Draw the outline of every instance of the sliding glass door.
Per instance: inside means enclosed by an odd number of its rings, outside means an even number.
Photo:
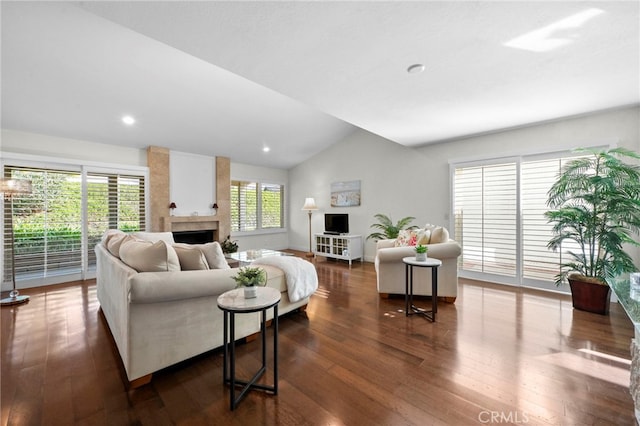
[[[120,229],[126,231],[146,230],[145,173],[133,174],[70,166],[69,169],[4,165],[4,176],[16,179],[26,179],[32,182],[33,193],[15,197],[12,216],[9,201],[5,200],[4,209],[4,221],[5,249],[3,283],[11,281],[11,259],[8,235],[13,225],[15,239],[15,268],[18,287],[26,282],[27,286],[40,285],[82,279],[95,270],[95,257],[94,248],[106,229]]]
[[[565,163],[575,157],[559,154],[523,157],[472,163],[452,165],[453,180],[454,236],[463,246],[459,267],[461,276],[492,281],[507,284],[558,290],[553,283],[564,253],[576,247],[563,246],[559,252],[548,250],[546,245],[551,235],[551,227],[545,219],[547,192]]]

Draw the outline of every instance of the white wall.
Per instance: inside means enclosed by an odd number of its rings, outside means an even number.
[[[291,248],[307,251],[309,243],[307,214],[300,210],[306,197],[314,197],[319,210],[312,215],[312,233],[320,233],[324,231],[323,214],[328,212],[335,213],[349,213],[350,233],[366,236],[372,232],[370,225],[376,222],[373,214],[382,213],[391,217],[394,222],[405,216],[416,216],[415,225],[423,225],[427,223],[444,223],[446,210],[432,202],[431,190],[439,185],[447,185],[448,175],[444,180],[438,181],[438,169],[430,160],[428,156],[415,149],[408,148],[363,130],[354,133],[341,142],[336,144],[289,171],[291,214],[289,241]],[[332,182],[361,180],[361,206],[337,208],[330,206],[330,186]],[[376,244],[371,240],[365,243],[365,259],[372,261]]]
[[[6,129],[1,129],[1,143],[0,148],[2,153],[9,152],[54,158],[84,160],[93,162],[110,163],[131,166],[147,166],[145,149],[130,148],[93,142],[70,139]]]
[[[312,218],[313,233],[323,231],[322,212],[345,212],[350,214],[350,232],[365,236],[372,232],[370,225],[376,222],[373,215],[379,213],[390,215],[394,221],[405,216],[416,216],[415,225],[428,223],[449,225],[450,197],[449,174],[449,161],[453,159],[483,158],[558,150],[598,143],[614,143],[640,152],[640,106],[609,111],[491,134],[415,148],[408,148],[362,130],[289,171],[291,214],[289,240],[291,248],[308,251],[307,216],[295,207],[301,207],[305,197],[315,197],[320,209]],[[329,187],[332,181],[362,180],[362,206],[339,209],[329,207]],[[375,244],[369,240],[365,245],[365,259],[371,261],[375,254]],[[635,250],[637,262],[640,263],[640,250]]]
[[[173,212],[175,216],[190,216],[195,215],[202,216],[214,214],[212,206],[216,199],[216,158],[214,157],[180,152],[171,150],[170,155],[170,201],[176,203],[177,208]]]
[[[285,185],[285,208],[286,210],[291,198],[288,198],[289,186],[288,170],[284,170],[255,166],[239,163],[231,162],[231,180],[235,180],[254,181]],[[232,240],[237,240],[240,251],[266,248],[276,250],[290,248],[287,229],[289,225],[289,211],[285,210],[285,231],[262,231],[261,233],[253,235],[244,235],[241,233],[232,233]]]

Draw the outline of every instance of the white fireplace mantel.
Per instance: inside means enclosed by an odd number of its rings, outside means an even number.
[[[167,216],[163,217],[163,230],[166,232],[192,231],[203,230],[217,230],[219,227],[219,218],[215,215],[208,215],[206,216]]]

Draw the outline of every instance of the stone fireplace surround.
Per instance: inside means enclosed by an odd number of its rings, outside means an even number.
[[[154,232],[172,232],[206,230],[214,230],[214,241],[223,241],[230,233],[230,185],[231,181],[230,172],[230,159],[225,157],[216,157],[216,173],[215,194],[212,194],[212,198],[218,205],[217,214],[208,216],[166,216],[169,212],[170,196],[169,192],[170,184],[170,150],[161,147],[151,146],[147,148],[147,164],[149,168],[150,223],[150,230]]]

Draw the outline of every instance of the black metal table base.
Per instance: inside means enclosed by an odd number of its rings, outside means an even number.
[[[405,310],[406,316],[415,315],[423,316],[433,322],[436,322],[437,304],[437,266],[430,266],[432,274],[432,310],[427,310],[415,306],[413,302],[413,265],[407,264],[405,262]]]
[[[266,312],[268,308],[261,309],[261,331],[262,363],[261,367],[250,380],[240,380],[235,377],[235,313],[224,310],[224,332],[223,379],[224,383],[229,385],[230,389],[230,409],[234,410],[238,404],[246,395],[251,390],[259,390],[272,393],[277,396],[278,390],[278,309],[277,304],[273,306],[274,312],[274,316],[272,321],[273,327],[273,373],[274,385],[269,385],[261,384],[255,382],[265,374],[267,366],[266,345]],[[236,388],[241,388],[237,398],[236,396]],[[228,339],[230,333],[230,341]]]

